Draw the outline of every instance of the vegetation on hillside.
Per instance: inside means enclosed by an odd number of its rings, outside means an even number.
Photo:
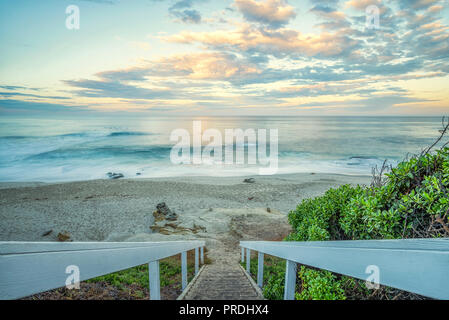
[[[294,231],[284,240],[289,241],[359,240],[375,239],[424,238],[449,237],[449,147],[441,142],[449,127],[449,121],[441,131],[441,136],[435,143],[418,154],[400,163],[394,168],[390,167],[387,174],[385,162],[381,170],[374,169],[373,184],[368,187],[344,185],[336,189],[330,189],[322,196],[312,199],[303,200],[289,215],[289,221]],[[324,271],[301,266],[298,273],[296,299],[391,299],[418,298],[418,296],[395,289],[383,287],[377,290],[368,290],[362,281]],[[282,299],[284,280],[284,270],[265,279],[264,295],[269,299]],[[432,150],[440,143],[441,145],[437,151]]]

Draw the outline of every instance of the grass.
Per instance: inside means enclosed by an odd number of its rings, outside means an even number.
[[[265,253],[264,258],[264,270],[263,285],[265,286],[268,282],[273,276],[277,276],[281,272],[285,272],[286,263],[285,260],[274,256],[266,255]],[[258,263],[258,259],[259,258],[255,257],[250,259],[250,269],[252,279],[257,282]],[[246,270],[246,257],[245,262],[241,262],[242,267]],[[264,294],[265,296],[265,291]]]
[[[124,291],[128,290],[128,286],[132,285],[138,288],[137,293],[143,297],[149,289],[149,283],[148,264],[138,266],[88,280],[87,283],[105,282],[118,289]],[[160,260],[160,281],[161,289],[164,287],[171,287],[175,290],[181,290],[181,254]],[[189,250],[187,257],[188,281],[190,282],[194,276],[194,252]]]

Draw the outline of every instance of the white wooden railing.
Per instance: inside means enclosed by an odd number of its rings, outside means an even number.
[[[0,242],[0,299],[15,299],[65,286],[68,275],[66,271],[68,266],[76,266],[79,271],[79,280],[82,281],[147,263],[149,264],[149,276],[150,296],[151,300],[160,300],[159,260],[181,253],[182,279],[182,290],[187,286],[187,251],[195,249],[195,275],[199,269],[199,258],[201,254],[201,263],[204,264],[204,241],[168,241],[166,242],[67,242]]]
[[[246,248],[246,271],[250,274],[250,260],[251,250],[258,251],[258,267],[257,282],[259,286],[263,287],[263,276],[264,254],[278,257],[286,260],[286,270],[284,296],[285,300],[294,300],[297,270],[297,263],[365,280],[370,276],[366,272],[370,270],[369,266],[375,266],[379,272],[379,279],[378,283],[384,285],[411,292],[437,299],[449,299],[449,238],[444,239],[412,239],[390,240],[344,241],[292,242],[240,241],[242,252],[242,262],[244,262]]]

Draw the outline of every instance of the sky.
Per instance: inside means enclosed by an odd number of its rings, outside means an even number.
[[[201,115],[206,116],[225,115],[430,115],[449,115],[449,0],[182,0],[0,0],[0,116],[34,114],[50,117],[57,114],[108,114]],[[79,7],[79,29],[67,29],[65,20],[72,15],[65,10],[71,5]],[[378,20],[366,12],[370,13],[378,11]]]

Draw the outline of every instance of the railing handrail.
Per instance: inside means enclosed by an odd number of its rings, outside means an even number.
[[[65,270],[69,266],[77,266],[80,272],[79,276],[80,282],[89,279],[144,264],[149,262],[150,284],[151,299],[160,299],[159,270],[159,260],[181,253],[183,288],[187,285],[187,251],[195,249],[195,272],[198,272],[199,258],[199,248],[201,248],[201,260],[204,261],[203,250],[206,241],[193,240],[191,241],[138,242],[28,242],[4,241],[0,242],[0,299],[14,299],[65,286],[68,275]]]
[[[196,240],[189,241],[172,241],[138,242],[47,242],[9,241],[0,241],[0,255],[12,254],[31,253],[37,252],[39,253],[57,251],[94,250],[127,248],[159,246],[166,244],[174,245],[187,243],[192,245],[196,244],[200,245],[205,243],[204,241]]]
[[[293,299],[296,279],[296,263],[330,271],[360,279],[366,280],[370,274],[366,272],[368,266],[376,266],[379,271],[379,283],[432,298],[443,299],[449,299],[449,278],[446,274],[449,270],[449,237],[440,239],[413,239],[377,240],[295,242],[291,241],[272,242],[268,241],[241,241],[242,253],[242,262],[244,253],[243,248],[247,248],[247,263],[248,265],[250,250],[259,251],[259,271],[258,282],[261,287],[263,279],[259,274],[263,274],[263,253],[287,260],[285,299]]]

